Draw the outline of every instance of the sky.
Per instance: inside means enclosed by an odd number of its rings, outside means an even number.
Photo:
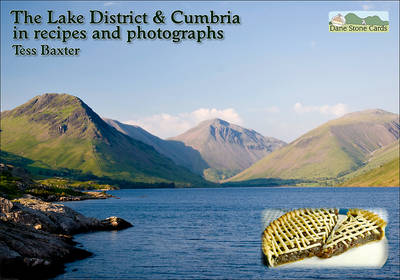
[[[215,2],[208,1],[190,2],[100,2],[60,1],[30,2],[1,1],[1,110],[8,110],[24,103],[33,97],[45,93],[68,93],[79,97],[101,116],[137,125],[162,138],[175,136],[207,119],[220,118],[270,136],[289,142],[321,124],[349,112],[377,108],[399,113],[399,3],[367,1],[353,2],[342,1],[336,2],[299,1],[281,2],[264,1],[246,2],[235,1]],[[224,29],[224,40],[211,40],[200,43],[188,40],[177,44],[167,40],[151,40],[135,41],[129,44],[122,40],[71,40],[66,43],[52,40],[13,40],[12,35],[14,24],[10,11],[14,9],[20,9],[43,15],[50,9],[60,14],[70,10],[74,13],[88,15],[91,8],[112,13],[145,12],[152,15],[159,9],[167,15],[174,10],[182,10],[187,14],[208,14],[211,9],[220,14],[225,14],[229,11],[240,16],[241,25],[214,25],[214,29]],[[329,11],[388,11],[390,31],[386,33],[329,33]],[[80,55],[75,57],[15,56],[12,45],[17,43],[29,48],[46,44],[56,47],[68,47],[81,48]],[[196,28],[206,29],[206,25],[195,26],[191,25],[182,26],[167,24],[161,28],[177,29]],[[17,29],[54,28],[45,24],[37,26],[18,24]],[[93,29],[93,25],[68,25],[61,29]],[[113,29],[113,25],[99,25],[95,28]],[[133,25],[123,27],[123,31],[137,27]],[[161,27],[149,23],[148,29]]]

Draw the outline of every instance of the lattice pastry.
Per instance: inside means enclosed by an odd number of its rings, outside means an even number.
[[[324,258],[328,258],[334,255],[338,255],[351,248],[356,247],[369,242],[382,239],[384,237],[385,233],[386,222],[377,215],[368,211],[360,209],[350,209],[347,214],[347,218],[343,221],[327,240],[318,256]]]
[[[299,209],[287,213],[271,223],[264,231],[262,238],[262,249],[268,263],[272,267],[278,265],[295,261],[318,254],[325,243],[336,224],[338,219],[338,213],[337,209]]]

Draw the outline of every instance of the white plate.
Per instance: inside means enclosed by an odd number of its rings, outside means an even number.
[[[337,256],[333,256],[330,258],[324,259],[316,257],[307,258],[303,260],[291,263],[278,266],[277,268],[339,268],[337,267],[346,268],[381,268],[386,262],[388,255],[388,243],[385,236],[382,240],[368,243],[358,247],[352,248],[345,252]]]

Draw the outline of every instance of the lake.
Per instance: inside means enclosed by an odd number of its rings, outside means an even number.
[[[121,199],[93,200],[64,203],[68,206],[86,215],[102,219],[111,216],[119,216],[133,223],[135,227],[117,232],[98,232],[76,235],[75,240],[82,244],[82,248],[94,253],[92,257],[66,265],[66,272],[55,279],[98,278],[122,279],[127,278],[154,279],[223,278],[247,279],[296,278],[362,278],[377,279],[388,278],[399,279],[399,188],[296,188],[292,187],[268,188],[257,188],[175,189],[140,189],[120,190],[109,192]],[[261,254],[262,212],[268,208],[302,208],[300,207],[373,208],[384,208],[389,214],[386,236],[389,242],[389,256],[385,265],[380,269],[271,269],[262,264]]]

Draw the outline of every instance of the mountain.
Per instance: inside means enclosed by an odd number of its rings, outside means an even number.
[[[399,115],[377,109],[375,110],[367,110],[348,114],[338,119],[330,121],[317,128],[310,131],[283,148],[272,153],[239,174],[230,179],[233,181],[238,181],[251,180],[263,178],[269,178],[317,180],[325,180],[340,177],[357,169],[363,165],[374,151],[382,147],[392,143],[399,138]]]
[[[199,152],[191,147],[186,146],[185,144],[179,141],[169,140],[164,140],[156,136],[151,134],[145,130],[138,126],[125,124],[114,120],[104,118],[103,120],[110,125],[119,131],[133,138],[149,145],[153,147],[160,153],[171,159],[178,165],[183,166],[195,173],[202,175],[204,170],[208,168],[208,164],[204,161]]]
[[[202,184],[204,180],[199,176],[195,175],[186,169],[175,164],[168,158],[160,154],[152,147],[144,143],[131,138],[113,128],[103,121],[96,113],[77,97],[65,94],[46,94],[35,97],[26,103],[12,110],[1,113],[1,142],[2,154],[6,153],[32,161],[31,165],[56,170],[76,170],[86,174],[92,174],[96,176],[139,183],[173,183],[184,185]]]
[[[361,18],[355,14],[353,13],[349,13],[345,16],[346,24],[352,24],[361,25],[363,20],[365,20],[365,23],[368,25],[380,25],[380,26],[384,25],[388,25],[389,23],[390,22],[381,20],[379,16],[369,16],[365,18]]]
[[[170,139],[171,140],[180,141],[198,151],[211,169],[205,170],[205,177],[210,180],[219,180],[233,175],[250,166],[255,162],[273,151],[285,145],[283,141],[270,137],[265,137],[253,130],[246,129],[236,125],[232,124],[220,119],[213,119],[202,122],[197,126],[178,136]]]
[[[371,158],[368,159],[366,165],[342,178],[346,181],[341,185],[346,186],[400,186],[400,181],[399,166],[400,158],[399,141],[392,142],[393,143],[383,147],[372,153]]]

